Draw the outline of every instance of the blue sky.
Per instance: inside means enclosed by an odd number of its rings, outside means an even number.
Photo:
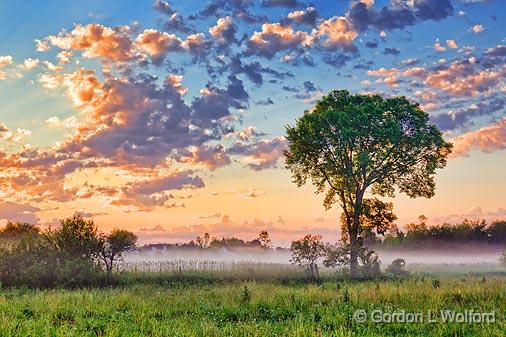
[[[496,218],[506,215],[501,197],[505,184],[500,168],[504,164],[505,132],[506,53],[504,27],[506,4],[499,0],[329,1],[308,2],[291,0],[175,1],[93,1],[69,3],[65,1],[21,1],[0,3],[0,139],[1,169],[0,220],[28,219],[45,225],[76,212],[92,215],[108,228],[119,222],[134,229],[162,224],[170,235],[190,235],[196,226],[231,235],[248,223],[246,235],[268,225],[282,237],[298,234],[302,227],[333,234],[337,212],[324,213],[320,198],[313,195],[311,187],[296,190],[283,166],[284,129],[329,90],[346,88],[354,93],[378,93],[385,96],[404,95],[420,104],[457,148],[445,172],[438,175],[439,194],[430,201],[411,201],[401,196],[395,200],[401,221],[411,221],[423,212],[435,221],[453,221],[468,216]],[[308,206],[294,212],[281,211],[288,200]],[[486,196],[467,194],[480,187]],[[223,226],[224,216],[235,224]],[[138,225],[140,219],[147,219],[148,224]],[[487,176],[477,174],[481,169]]]

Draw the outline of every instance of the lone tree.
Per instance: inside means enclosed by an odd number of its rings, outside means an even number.
[[[316,193],[325,193],[324,205],[327,210],[337,202],[343,210],[341,220],[342,232],[350,250],[350,274],[355,277],[358,271],[358,256],[364,230],[371,230],[372,225],[380,234],[393,219],[391,215],[392,204],[365,195],[367,190],[373,195],[394,197],[395,189],[413,198],[418,197],[430,198],[434,195],[435,185],[434,177],[436,170],[446,166],[446,159],[452,148],[452,144],[445,141],[436,126],[430,124],[428,114],[420,109],[419,105],[410,103],[405,97],[382,98],[378,95],[352,95],[346,90],[336,90],[323,97],[314,107],[297,120],[294,127],[286,126],[289,148],[285,151],[286,167],[291,170],[294,182],[299,186],[304,185],[308,179],[316,186]]]
[[[271,246],[271,240],[268,232],[264,230],[260,232],[258,237],[257,240],[259,240],[263,248],[270,248]]]
[[[291,247],[292,255],[291,262],[298,265],[302,268],[306,268],[307,272],[311,279],[318,278],[319,272],[317,264],[317,260],[325,254],[325,246],[322,241],[322,237],[319,235],[310,235],[310,234],[303,237],[302,239],[291,242]]]

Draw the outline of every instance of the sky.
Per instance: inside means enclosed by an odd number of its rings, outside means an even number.
[[[83,1],[0,1],[0,222],[23,221],[46,227],[56,226],[59,219],[77,214],[93,219],[100,229],[124,228],[137,232],[142,242],[187,241],[207,231],[212,235],[252,238],[266,228],[276,242],[284,243],[308,233],[321,234],[328,240],[337,240],[339,209],[324,210],[321,195],[315,195],[313,186],[296,187],[283,163],[285,125],[290,125],[325,94],[334,89],[346,89],[353,93],[379,94],[385,97],[402,95],[419,104],[455,147],[446,168],[436,174],[436,195],[430,199],[411,199],[400,194],[393,200],[399,225],[415,221],[423,213],[431,223],[458,222],[465,218],[494,220],[506,218],[504,165],[506,144],[506,38],[504,29],[506,2],[498,0],[373,0],[331,1],[265,0],[155,1],[99,0]]]

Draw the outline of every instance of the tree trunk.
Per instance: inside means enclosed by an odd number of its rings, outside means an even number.
[[[112,275],[113,267],[113,261],[112,259],[108,262],[110,263],[106,263],[107,277],[107,282],[110,283]]]
[[[315,262],[311,262],[309,265],[309,273],[311,281],[318,279],[319,275],[319,272],[317,264]]]
[[[350,274],[352,278],[354,278],[358,277],[358,253],[359,247],[357,237],[357,233],[350,233]]]
[[[349,232],[350,238],[350,274],[352,278],[356,278],[359,276],[358,269],[358,263],[359,245],[358,236],[360,225],[360,217],[362,213],[363,193],[364,195],[363,189],[357,193],[354,207],[353,222]]]

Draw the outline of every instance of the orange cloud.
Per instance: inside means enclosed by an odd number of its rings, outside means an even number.
[[[139,34],[135,42],[136,46],[143,51],[156,58],[164,55],[168,52],[173,51],[177,51],[181,49],[182,40],[177,37],[176,35],[158,31],[153,29],[147,29],[143,31],[143,33]]]
[[[376,83],[381,83],[391,87],[397,87],[400,81],[396,76],[389,76],[376,80]]]
[[[372,76],[382,77],[385,76],[392,76],[399,73],[399,69],[395,68],[385,69],[387,68],[380,68],[376,70],[369,70],[367,71],[367,75]]]
[[[214,38],[220,43],[228,43],[232,41],[234,37],[236,31],[236,27],[234,25],[231,16],[226,16],[228,17],[218,19],[217,24],[209,29],[209,32],[213,38]]]
[[[13,59],[12,56],[8,55],[3,55],[5,56],[0,56],[0,67],[1,67],[12,64],[13,63]]]
[[[47,43],[64,50],[79,50],[83,51],[83,56],[87,58],[99,57],[105,60],[117,62],[123,62],[131,60],[135,56],[132,41],[129,34],[131,29],[127,26],[122,26],[111,28],[95,23],[83,26],[79,24],[70,32],[63,32],[55,36],[50,36],[46,38]]]
[[[275,55],[278,51],[290,49],[294,49],[300,46],[310,46],[312,43],[312,39],[307,32],[299,31],[295,31],[290,25],[282,25],[279,23],[263,23],[261,31],[254,32],[248,42],[249,46],[249,53],[263,55],[270,58]]]
[[[472,67],[467,63],[463,63],[456,61],[451,64],[450,67],[427,75],[425,82],[429,86],[443,90],[456,96],[474,96],[480,93],[487,92],[501,82],[506,74],[506,65],[497,70],[489,70],[473,71]]]
[[[403,76],[410,77],[417,77],[422,78],[426,76],[426,69],[422,67],[415,67],[407,69],[403,72]]]
[[[349,21],[346,17],[341,17],[335,16],[327,20],[322,21],[318,27],[317,36],[324,36],[323,46],[330,48],[336,48],[340,46],[350,46],[359,33],[353,30]]]
[[[478,149],[484,152],[492,152],[506,149],[506,118],[504,118],[491,125],[482,128],[478,130],[466,133],[456,138],[452,141],[454,146],[451,156],[456,157],[467,156],[469,152],[474,149]]]

